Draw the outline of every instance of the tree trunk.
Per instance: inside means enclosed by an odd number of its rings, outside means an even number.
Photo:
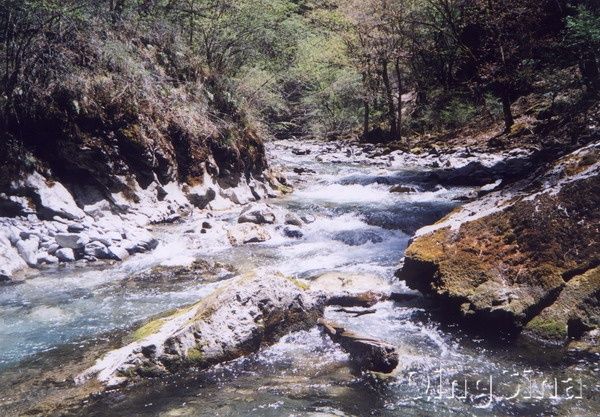
[[[369,117],[370,119],[370,104],[368,86],[368,74],[364,71],[362,75],[364,93],[363,94],[363,104],[364,108],[363,125],[363,137],[366,137],[368,135],[370,122]]]
[[[402,95],[403,89],[402,76],[400,66],[399,59],[396,59],[395,65],[395,69],[398,87],[397,95],[398,99],[397,110],[397,118],[396,123],[397,121],[396,134],[396,139],[400,141],[402,140],[402,109],[403,111],[402,102]]]
[[[595,56],[592,54],[584,54],[580,60],[579,65],[583,80],[589,92],[593,94],[598,92],[600,89],[600,71]]]
[[[505,126],[505,132],[509,132],[514,123],[514,118],[512,114],[511,107],[511,103],[510,98],[508,93],[503,93],[501,98],[503,110]]]
[[[396,113],[391,85],[388,73],[388,64],[387,60],[382,60],[382,77],[385,89],[388,106],[388,118],[390,127],[390,131],[391,137],[395,139],[397,135],[396,129],[397,129]]]

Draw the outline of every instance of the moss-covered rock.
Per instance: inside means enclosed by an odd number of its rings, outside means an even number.
[[[546,339],[563,340],[568,336],[580,336],[581,332],[598,326],[598,291],[600,284],[596,278],[580,274],[598,263],[600,250],[599,234],[600,204],[600,163],[597,157],[600,145],[595,143],[564,157],[549,166],[546,172],[515,184],[503,190],[488,195],[455,211],[435,225],[421,229],[407,250],[403,266],[398,274],[410,287],[432,296],[451,310],[457,317],[488,330],[502,329],[515,332],[527,325],[529,332]],[[585,330],[575,331],[575,327]]]
[[[239,277],[220,287],[211,294],[194,305],[178,310],[171,314],[151,321],[134,332],[133,342],[109,353],[97,361],[95,365],[82,374],[77,380],[84,381],[92,376],[109,386],[125,383],[139,377],[153,376],[178,372],[189,367],[205,368],[211,365],[236,358],[257,351],[262,345],[272,343],[287,332],[312,327],[322,313],[323,303],[282,275],[275,274],[260,277],[254,276]]]

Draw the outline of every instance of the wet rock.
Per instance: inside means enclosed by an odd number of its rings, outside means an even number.
[[[274,212],[270,207],[265,204],[255,204],[247,207],[242,211],[238,219],[238,223],[270,224],[276,223],[276,216]]]
[[[267,275],[262,277],[250,276],[237,278],[218,289],[195,305],[149,323],[137,330],[133,336],[137,341],[109,353],[97,361],[94,366],[78,376],[77,381],[81,383],[94,376],[107,386],[113,386],[144,377],[168,374],[191,369],[201,369],[257,351],[261,346],[273,343],[288,332],[313,327],[322,312],[322,305],[291,281],[280,275]]]
[[[242,244],[262,242],[270,239],[271,237],[267,230],[263,227],[252,223],[242,223],[231,227],[227,230],[227,234],[229,241],[234,247]]]
[[[129,230],[126,234],[126,240],[123,241],[121,245],[131,254],[136,253],[141,253],[149,251],[155,249],[159,244],[158,240],[153,237],[147,230],[143,229],[135,229]]]
[[[323,329],[333,341],[339,344],[350,356],[352,361],[360,370],[385,373],[391,373],[399,365],[399,355],[396,347],[386,342],[361,335],[347,330],[343,327],[330,321],[323,319],[319,319],[319,323]]]
[[[383,242],[383,238],[381,236],[374,232],[366,230],[349,230],[336,233],[333,239],[344,243],[350,246],[360,246],[369,243],[379,243]]]
[[[520,332],[526,325],[532,333],[564,336],[570,326],[564,322],[572,319],[573,326],[587,328],[598,322],[599,309],[582,301],[597,294],[598,280],[589,280],[585,291],[578,293],[573,286],[578,282],[574,277],[594,266],[600,252],[600,242],[597,238],[600,213],[600,144],[595,143],[563,157],[551,164],[547,171],[487,195],[458,209],[434,225],[420,229],[406,252],[402,270],[397,273],[410,287],[430,295],[454,314],[446,316],[486,330]],[[576,302],[571,294],[579,293],[583,299]],[[588,314],[596,315],[594,320]]]
[[[205,221],[203,221],[201,227],[204,229],[211,229],[212,227],[212,226],[209,222]]]
[[[314,216],[310,214],[305,214],[301,216],[300,217],[304,223],[309,224],[315,222],[316,220],[315,216]]]
[[[107,251],[109,256],[109,258],[116,260],[122,261],[126,259],[130,256],[128,251],[125,248],[113,245],[107,247]]]
[[[303,224],[302,219],[293,213],[286,213],[284,219],[284,223],[288,225],[296,226],[300,227],[304,225]]]
[[[570,339],[581,339],[586,333],[600,330],[600,266],[589,270],[568,280],[557,299],[527,323],[524,332],[529,336],[549,343],[564,343]]]
[[[305,174],[307,173],[311,174],[315,174],[316,172],[314,170],[302,167],[295,167],[294,169],[293,167],[293,172],[299,175]]]
[[[37,265],[37,251],[39,247],[39,239],[35,236],[31,236],[27,239],[23,240],[19,240],[16,245],[16,248],[19,254],[25,261],[29,266],[33,266]]]
[[[56,250],[55,255],[59,261],[64,262],[72,262],[76,260],[75,255],[73,249],[69,248],[61,248],[61,249]]]
[[[324,299],[327,305],[335,305],[349,307],[354,306],[369,307],[374,305],[379,302],[389,298],[391,294],[391,289],[390,284],[383,279],[377,276],[368,274],[353,274],[342,272],[328,272],[313,279],[310,283],[310,290]]]
[[[292,149],[292,154],[301,156],[303,155],[307,155],[311,153],[311,150],[309,149],[305,149],[296,148]]]
[[[293,226],[286,226],[283,228],[283,232],[285,236],[290,238],[299,239],[303,237],[304,235],[302,231],[299,227]]]
[[[88,244],[90,239],[87,235],[71,233],[60,233],[55,236],[56,243],[63,248],[80,249],[84,248],[86,244]]]
[[[389,191],[392,193],[413,193],[417,191],[414,187],[407,186],[399,184],[391,187]]]
[[[502,154],[488,160],[482,155],[449,155],[445,162],[446,168],[436,170],[432,175],[432,179],[444,185],[473,186],[482,186],[496,181],[500,179],[522,178],[531,172],[535,162],[535,156],[530,152],[524,151],[518,154]],[[435,162],[431,166],[439,166],[439,163]],[[468,161],[466,164],[462,161]]]

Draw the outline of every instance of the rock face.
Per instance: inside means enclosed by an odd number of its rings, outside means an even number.
[[[517,332],[525,327],[538,338],[563,342],[567,335],[580,337],[584,332],[598,327],[598,288],[597,270],[591,270],[598,265],[600,249],[598,220],[600,216],[600,144],[594,143],[554,162],[543,174],[522,181],[500,191],[493,192],[458,209],[434,225],[419,230],[406,252],[403,266],[398,274],[410,287],[431,295],[455,313],[457,318],[484,328]]]
[[[140,377],[173,373],[190,366],[202,368],[256,351],[263,345],[275,342],[279,337],[288,332],[313,327],[322,312],[322,305],[313,297],[290,280],[280,275],[271,275],[261,277],[251,276],[236,278],[193,306],[179,311],[167,317],[150,322],[135,332],[133,337],[138,339],[130,344],[109,353],[79,377],[77,381],[82,382],[93,376],[110,387]]]

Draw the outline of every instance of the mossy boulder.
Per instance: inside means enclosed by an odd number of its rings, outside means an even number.
[[[254,352],[264,345],[274,343],[281,336],[291,331],[305,329],[315,325],[317,320],[322,315],[323,303],[282,275],[274,274],[259,277],[252,275],[235,278],[217,289],[213,293],[192,306],[180,309],[169,315],[155,319],[141,327],[133,333],[133,342],[107,354],[76,379],[81,383],[94,376],[101,382],[108,386],[120,385],[143,377],[171,374],[187,370],[192,366],[200,369]]]
[[[505,330],[509,332],[520,332],[525,325],[530,332],[545,339],[564,340],[569,336],[580,336],[568,324],[569,320],[581,322],[578,328],[587,329],[597,327],[598,318],[597,295],[600,285],[597,280],[581,274],[598,264],[600,250],[599,233],[600,203],[600,161],[592,155],[597,155],[600,144],[593,144],[560,159],[549,166],[544,174],[534,176],[461,207],[434,225],[419,230],[406,252],[404,263],[397,275],[411,287],[432,296],[454,314],[456,318],[490,331]]]

